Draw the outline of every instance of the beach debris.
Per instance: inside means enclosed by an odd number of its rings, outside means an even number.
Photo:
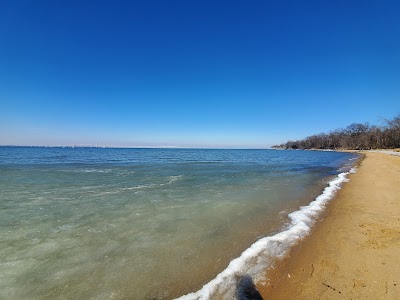
[[[322,283],[323,285],[334,291],[337,291],[340,295],[341,293],[341,291],[339,291],[335,288],[325,283]]]

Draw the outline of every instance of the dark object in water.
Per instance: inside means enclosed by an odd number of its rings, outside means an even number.
[[[246,276],[241,277],[237,284],[236,295],[237,300],[263,300],[262,296],[260,294],[256,288],[253,282],[251,277],[248,275],[244,275]]]

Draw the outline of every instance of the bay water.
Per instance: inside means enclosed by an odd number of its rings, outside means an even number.
[[[171,299],[196,291],[223,271],[229,263],[258,240],[279,233],[289,225],[289,214],[314,200],[335,176],[350,169],[357,155],[348,153],[308,151],[246,150],[185,149],[48,148],[42,147],[0,147],[0,299]]]

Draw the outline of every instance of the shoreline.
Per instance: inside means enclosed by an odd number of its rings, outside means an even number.
[[[348,175],[350,182],[342,186],[328,205],[326,210],[309,235],[295,245],[285,257],[275,263],[273,267],[265,271],[267,280],[257,282],[257,287],[264,299],[349,299],[354,298],[381,299],[394,299],[400,292],[400,222],[400,160],[398,156],[390,155],[383,153],[374,153],[362,151],[364,159],[358,162],[357,173]]]
[[[231,299],[235,294],[235,287],[239,288],[241,282],[240,278],[251,278],[258,284],[263,277],[263,270],[272,268],[278,258],[286,257],[293,247],[294,247],[307,237],[316,225],[325,214],[327,204],[334,199],[336,194],[348,180],[348,175],[354,173],[354,169],[359,163],[363,156],[359,155],[349,160],[357,159],[351,166],[347,165],[349,171],[344,171],[331,178],[328,183],[319,195],[310,202],[301,206],[287,216],[288,222],[284,227],[273,235],[266,236],[256,241],[236,258],[230,261],[229,265],[223,271],[197,291],[186,294],[175,299],[179,300],[218,299]]]

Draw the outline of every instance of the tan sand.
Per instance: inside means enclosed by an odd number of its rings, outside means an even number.
[[[327,212],[322,221],[316,225],[311,235],[299,244],[288,257],[278,263],[274,269],[267,273],[269,281],[256,284],[265,300],[272,299],[400,299],[400,157],[381,153],[366,153],[366,158],[362,161],[357,173],[349,176],[350,182],[344,184],[342,188],[331,202]]]

